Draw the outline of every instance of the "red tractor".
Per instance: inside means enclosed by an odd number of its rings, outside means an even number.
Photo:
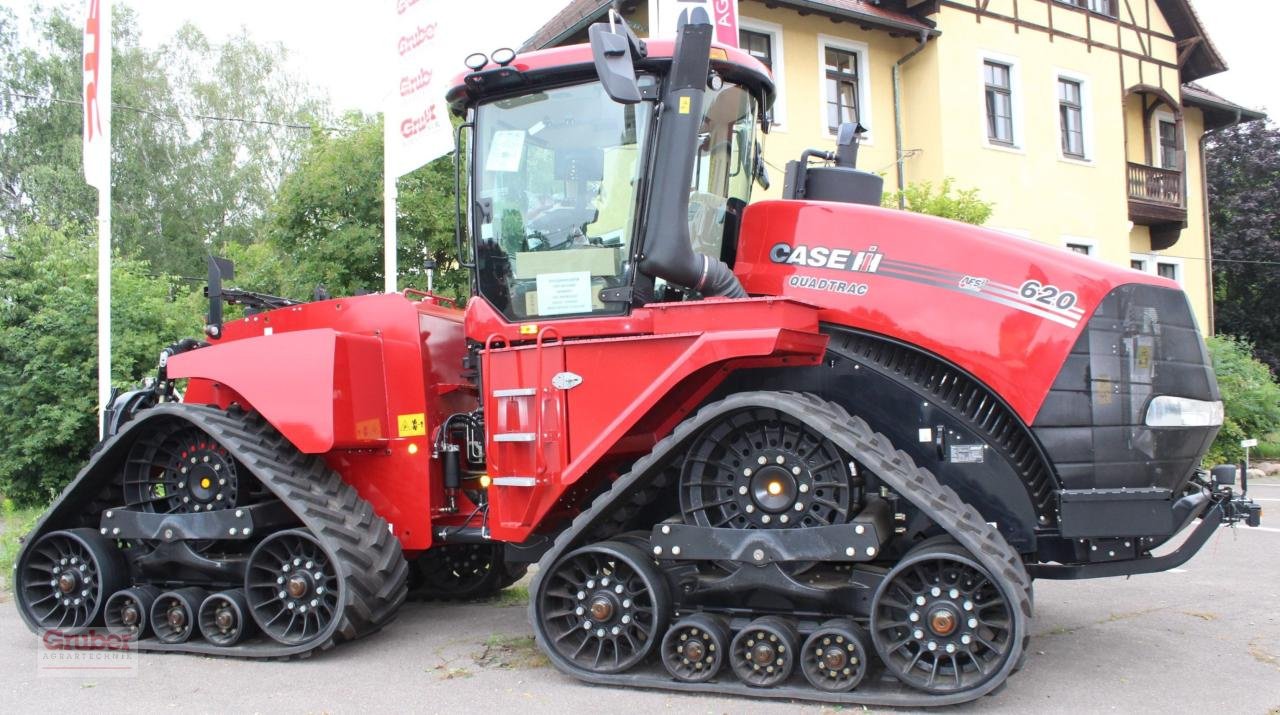
[[[742,51],[714,45],[701,12],[672,41],[641,42],[621,24],[592,26],[589,44],[476,63],[448,95],[459,117],[457,260],[470,271],[472,295],[465,309],[420,291],[299,303],[222,286],[230,265],[211,261],[207,335],[166,349],[154,384],[113,401],[106,440],[25,541],[15,573],[17,607],[32,630],[102,627],[134,639],[142,650],[274,658],[305,655],[379,630],[408,596],[480,597],[510,585],[536,561],[529,610],[538,643],[558,669],[591,683],[897,706],[949,705],[990,693],[1024,662],[1032,612],[1032,581],[1150,573],[1183,564],[1221,524],[1258,523],[1259,508],[1234,490],[1234,472],[1215,478],[1197,468],[1223,420],[1218,387],[1186,298],[1173,282],[979,228],[880,208],[881,179],[853,168],[858,135],[846,126],[834,153],[811,151],[787,170],[785,199],[748,204],[752,184],[767,182],[757,140],[774,93],[768,70]],[[223,323],[223,302],[246,305],[248,317]],[[1186,530],[1183,544],[1162,557],[1151,552]]]

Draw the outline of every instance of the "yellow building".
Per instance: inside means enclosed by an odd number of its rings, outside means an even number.
[[[1202,329],[1212,331],[1211,276],[1204,168],[1204,137],[1218,128],[1263,117],[1196,86],[1194,81],[1227,69],[1187,0],[740,0],[740,45],[772,68],[779,89],[764,158],[778,168],[808,148],[831,148],[836,125],[856,120],[868,129],[859,157],[859,167],[884,174],[888,189],[950,178],[995,204],[990,227],[1178,280],[1189,294]],[[601,0],[574,0],[525,44],[530,49],[586,41],[586,27],[604,17],[612,3]],[[647,34],[651,0],[623,0],[621,10],[638,34]],[[768,196],[779,196],[782,182],[779,170]]]

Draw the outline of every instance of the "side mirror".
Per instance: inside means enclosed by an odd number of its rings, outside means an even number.
[[[588,29],[594,64],[601,83],[607,94],[616,102],[624,104],[635,104],[641,101],[641,95],[634,67],[633,48],[640,57],[645,57],[645,45],[632,32],[625,22],[613,16],[611,10],[610,23],[596,23]]]

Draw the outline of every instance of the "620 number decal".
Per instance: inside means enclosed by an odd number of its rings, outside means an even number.
[[[1020,297],[1062,310],[1068,310],[1075,306],[1078,300],[1076,294],[1070,291],[1064,291],[1053,285],[1046,285],[1034,280],[1028,280],[1019,288]]]

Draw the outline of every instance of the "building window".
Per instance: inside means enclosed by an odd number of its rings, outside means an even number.
[[[1084,255],[1092,255],[1092,246],[1088,244],[1068,242],[1064,246],[1069,250]]]
[[[1060,124],[1062,151],[1064,156],[1081,160],[1086,159],[1084,131],[1083,95],[1081,82],[1060,77],[1058,83],[1060,114]]]
[[[777,24],[746,17],[739,19],[741,48],[768,67],[773,76],[775,87],[775,102],[767,114],[772,126],[781,129],[786,122],[785,81],[783,27]]]
[[[1058,0],[1060,3],[1089,10],[1093,12],[1111,17],[1116,17],[1116,0]]]
[[[1149,274],[1154,274],[1181,283],[1182,279],[1182,261],[1174,258],[1167,258],[1153,254],[1131,254],[1130,268]]]
[[[740,33],[740,45],[743,50],[760,61],[772,71],[773,67],[773,59],[772,36],[766,33],[743,29]]]
[[[984,64],[986,89],[985,89],[988,130],[988,139],[993,143],[1009,146],[1014,146],[1012,87],[1012,66],[987,59]]]
[[[825,76],[828,130],[832,133],[836,132],[841,124],[848,122],[860,123],[859,83],[860,79],[858,53],[828,46],[825,50]]]
[[[1160,167],[1166,169],[1181,170],[1181,156],[1178,139],[1177,126],[1175,121],[1160,119],[1158,123],[1158,139]]]

